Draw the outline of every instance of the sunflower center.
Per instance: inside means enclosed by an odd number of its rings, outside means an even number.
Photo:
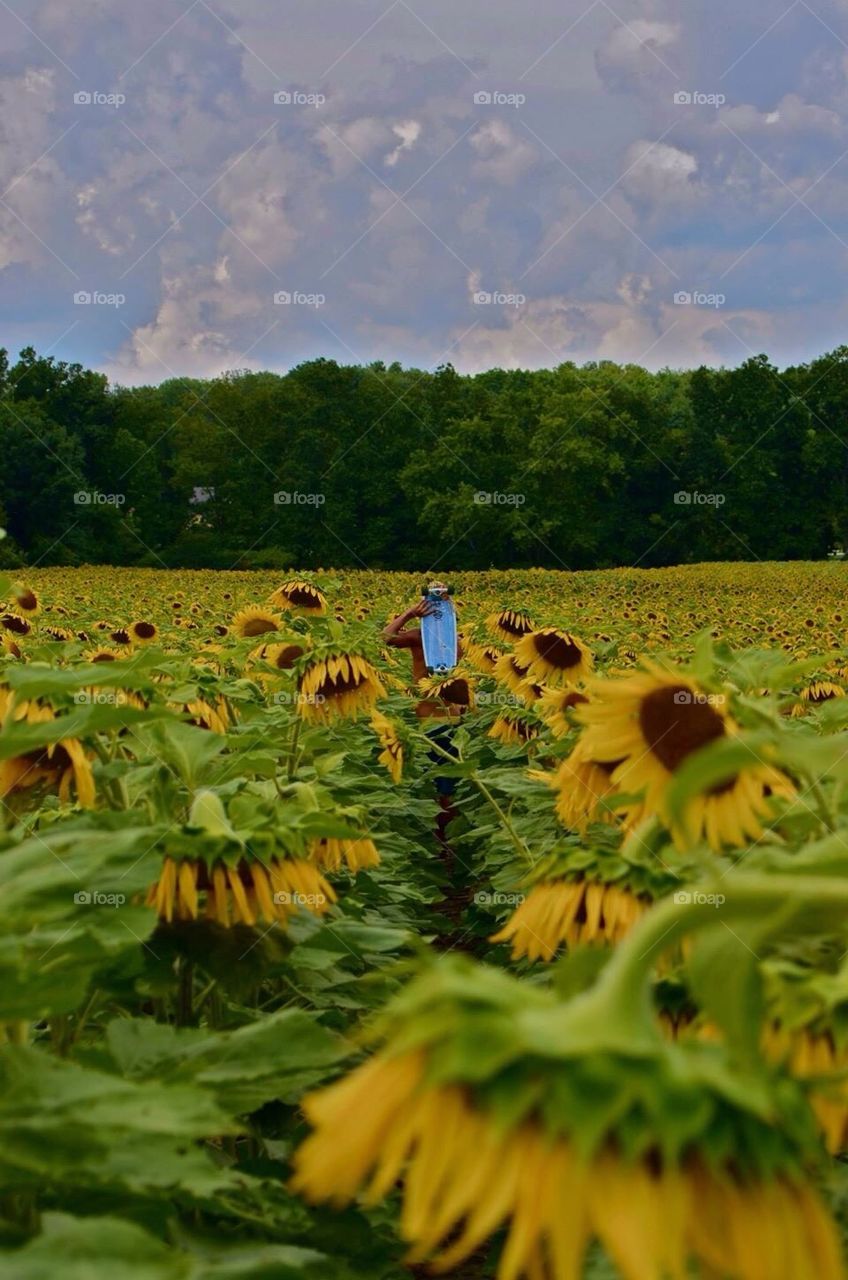
[[[565,695],[562,700],[562,709],[572,708],[578,705],[588,703],[588,698],[583,694],[578,691],[572,690]]]
[[[136,624],[134,629],[137,636],[143,639],[148,639],[153,637],[156,632],[155,626],[151,622],[141,621]]]
[[[530,630],[530,626],[529,622],[526,618],[517,616],[510,617],[502,614],[499,620],[499,624],[503,630],[511,634],[518,636],[524,635]]]
[[[29,623],[24,619],[12,614],[7,614],[2,617],[2,624],[4,628],[17,634],[26,635],[30,630]]]
[[[539,657],[550,665],[560,670],[567,670],[581,663],[581,651],[571,638],[554,633],[538,635],[535,639],[534,644]]]
[[[316,593],[309,589],[305,588],[295,588],[288,590],[285,594],[291,603],[297,606],[305,607],[314,606],[318,601]]]
[[[439,692],[442,699],[447,702],[457,705],[466,706],[470,704],[470,692],[468,684],[464,679],[459,678],[448,682],[442,686]]]
[[[270,619],[262,617],[257,617],[246,620],[243,629],[243,635],[248,638],[251,638],[277,629],[275,623]]]
[[[276,657],[274,665],[281,670],[287,670],[291,668],[296,660],[303,654],[303,647],[296,645],[290,645],[284,647]]]
[[[652,753],[669,772],[674,772],[689,755],[725,735],[724,720],[707,701],[698,699],[686,684],[664,686],[653,691],[642,699],[639,711],[639,726],[645,740]]]
[[[357,673],[347,676],[339,674],[333,677],[328,674],[322,681],[317,693],[325,697],[333,698],[358,689],[365,682],[362,674]]]

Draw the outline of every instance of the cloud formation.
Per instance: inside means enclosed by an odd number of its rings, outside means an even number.
[[[541,1],[519,17],[507,1],[414,0],[294,0],[282,8],[271,0],[153,0],[117,13],[106,0],[18,0],[0,12],[0,284],[5,343],[14,350],[28,343],[93,365],[128,383],[247,367],[283,369],[309,356],[435,364],[448,359],[464,370],[605,358],[660,366],[735,363],[764,348],[783,364],[838,346],[844,330],[845,209],[848,196],[848,15],[839,0],[817,0],[777,15],[766,0],[716,0],[707,13],[666,0]],[[74,303],[80,290],[125,297],[119,308]]]

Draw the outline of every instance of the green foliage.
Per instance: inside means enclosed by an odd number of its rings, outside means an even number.
[[[11,535],[1,562],[14,566],[22,555],[52,563],[98,562],[155,566],[270,569],[327,564],[412,569],[424,558],[460,569],[521,566],[589,568],[628,563],[646,566],[714,560],[819,558],[848,539],[848,475],[842,438],[848,395],[848,349],[840,348],[808,365],[780,371],[759,355],[735,369],[648,372],[606,361],[530,372],[497,370],[461,377],[449,365],[434,372],[380,365],[345,367],[325,358],[306,362],[286,374],[234,372],[211,380],[173,379],[158,387],[110,388],[103,376],[27,350],[10,367],[4,351],[0,387],[0,511]],[[721,494],[722,503],[677,503],[679,493]],[[76,501],[79,493],[118,495],[118,502]]]

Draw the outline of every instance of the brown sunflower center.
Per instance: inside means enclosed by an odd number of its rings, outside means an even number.
[[[534,645],[539,657],[550,665],[560,670],[567,670],[580,664],[582,656],[580,649],[570,637],[561,635],[557,633],[540,634],[535,638]]]
[[[331,698],[339,697],[345,694],[359,689],[365,682],[364,678],[359,672],[346,676],[339,674],[334,677],[328,673],[323,679],[316,693],[316,697]]]
[[[24,619],[12,614],[6,614],[0,619],[4,628],[16,634],[25,635],[29,633],[30,629],[29,623]]]
[[[663,686],[654,690],[642,699],[639,711],[639,726],[644,739],[652,753],[666,769],[673,773],[689,755],[725,735],[726,730],[723,719],[708,702],[697,695],[685,684]]]
[[[443,701],[457,705],[466,706],[470,704],[470,689],[466,680],[458,678],[445,683],[440,690],[440,695]]]
[[[287,645],[277,655],[274,661],[274,665],[281,670],[287,670],[291,668],[296,660],[303,654],[303,647],[296,645]]]
[[[286,597],[292,604],[302,607],[313,607],[319,603],[317,593],[308,588],[297,587],[290,589],[285,592]]]
[[[588,698],[583,694],[575,690],[571,690],[562,698],[562,709],[565,710],[588,702]]]
[[[499,619],[499,625],[504,631],[517,636],[521,636],[527,633],[531,629],[529,621],[526,617],[514,615],[511,616],[502,614]]]
[[[37,598],[32,590],[25,590],[16,597],[19,607],[25,610],[34,610],[38,604]]]
[[[263,617],[256,617],[247,620],[243,627],[243,636],[250,638],[269,632],[277,630],[276,624],[270,619]]]
[[[151,622],[142,621],[135,624],[134,630],[136,635],[143,639],[149,639],[156,635],[156,628]]]

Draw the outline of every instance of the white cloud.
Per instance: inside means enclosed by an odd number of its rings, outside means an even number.
[[[490,180],[504,186],[512,186],[534,166],[538,159],[537,149],[524,137],[519,136],[510,124],[498,117],[483,124],[470,135],[470,143],[478,158],[473,167],[473,175],[479,179]]]
[[[623,92],[655,92],[658,83],[667,87],[670,70],[674,70],[672,50],[679,40],[681,29],[679,24],[641,18],[636,18],[626,24],[615,26],[598,49],[595,60],[599,75],[612,90]]]
[[[392,131],[400,140],[399,144],[384,160],[385,165],[391,167],[395,166],[403,153],[412,149],[421,136],[422,128],[421,123],[413,119],[392,126]]]
[[[698,160],[691,153],[664,142],[653,142],[640,138],[628,147],[625,158],[626,175],[621,183],[627,191],[638,198],[650,201],[661,201],[678,197],[692,190],[690,180],[698,172]]]

